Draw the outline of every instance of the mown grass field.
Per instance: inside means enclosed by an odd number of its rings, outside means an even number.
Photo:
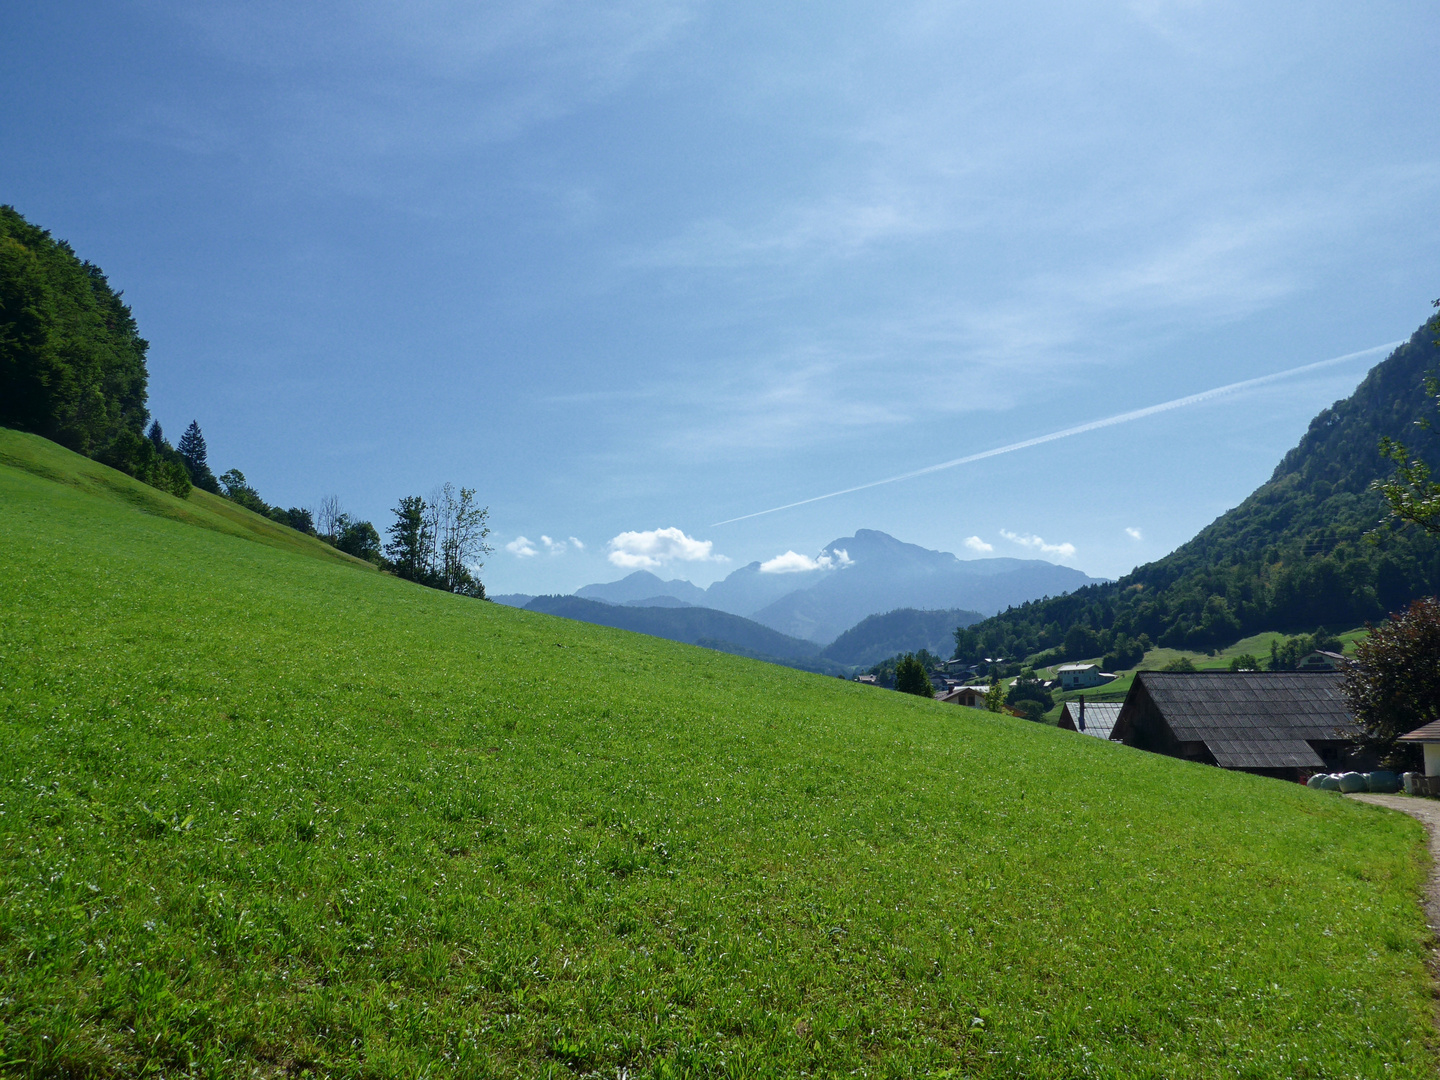
[[[0,435],[0,880],[0,1074],[15,1076],[1020,1076],[1433,1077],[1436,1063],[1419,892],[1425,867],[1420,827],[1406,817],[1304,788],[1173,761],[1048,728],[653,639],[430,592],[300,545],[250,539],[244,514],[197,528],[198,511],[111,475],[104,484],[55,480],[94,467],[9,432]]]

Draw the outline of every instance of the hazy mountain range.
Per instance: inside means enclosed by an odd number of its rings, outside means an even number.
[[[704,590],[682,579],[666,581],[647,571],[638,571],[616,582],[584,586],[575,595],[614,604],[664,605],[666,598],[740,615],[792,637],[826,645],[868,616],[901,608],[958,609],[990,615],[1020,603],[1067,592],[1098,581],[1075,569],[1040,560],[1004,558],[959,559],[955,555],[908,544],[877,530],[859,530],[852,536],[839,539],[824,547],[816,560],[829,566],[789,573],[766,573],[758,561],[740,568]]]
[[[817,568],[785,573],[766,572],[756,561],[703,589],[684,579],[665,580],[648,571],[637,571],[615,582],[588,585],[576,591],[575,597],[608,605],[638,608],[706,608],[747,619],[787,637],[826,646],[868,617],[910,608],[954,612],[964,624],[1030,600],[1057,595],[1100,581],[1080,571],[1041,560],[1005,558],[961,559],[950,553],[926,549],[874,530],[858,530],[854,535],[834,541],[819,552]],[[497,601],[519,606],[531,606],[536,598],[519,594],[494,597]],[[543,598],[542,610],[558,613],[556,598]],[[936,637],[931,627],[922,632],[911,626],[931,645]],[[878,646],[878,639],[859,651],[867,655]],[[606,624],[621,625],[611,615]]]

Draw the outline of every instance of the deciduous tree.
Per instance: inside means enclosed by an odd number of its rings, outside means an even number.
[[[1433,597],[1413,601],[1407,610],[1396,614],[1382,624],[1370,627],[1370,634],[1357,644],[1354,657],[1342,675],[1342,692],[1359,728],[1356,743],[1379,754],[1388,765],[1403,765],[1414,760],[1415,751],[1400,746],[1396,740],[1403,734],[1440,719],[1440,600]]]
[[[1002,679],[996,678],[987,691],[984,701],[985,708],[989,711],[999,713],[1003,711],[1004,701],[1006,691]]]
[[[269,516],[270,507],[260,497],[255,489],[249,485],[244,475],[240,470],[232,468],[220,476],[218,481],[223,490],[225,497],[250,510],[263,516]]]
[[[337,496],[330,495],[321,498],[314,516],[315,525],[318,535],[329,542],[338,546],[337,542],[343,530],[342,519],[348,520],[348,516],[343,511]]]
[[[378,565],[382,561],[381,541],[378,532],[370,521],[351,521],[347,515],[342,514],[336,523],[337,534],[335,534],[334,545],[338,550]]]
[[[922,662],[913,654],[906,654],[896,666],[896,690],[918,696],[933,697],[934,691],[928,674]]]
[[[447,482],[434,494],[428,507],[428,519],[434,543],[433,563],[430,572],[438,587],[454,592],[484,598],[484,589],[477,576],[483,564],[482,557],[490,553],[488,519],[488,508],[476,505],[474,489],[456,488]]]

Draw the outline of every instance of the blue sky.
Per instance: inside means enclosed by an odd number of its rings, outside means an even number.
[[[809,554],[861,527],[962,554],[1039,555],[1111,577],[1171,550],[1262,482],[1319,409],[1350,392],[1377,355],[960,467],[725,525],[714,523],[1409,336],[1437,296],[1440,11],[1432,2],[1266,5],[1213,2],[807,5],[672,3],[119,3],[8,5],[0,197],[105,268],[151,340],[151,407],[173,437],[198,418],[218,469],[238,466],[269,501],[310,506],[329,493],[383,528],[396,499],[450,481],[476,487],[491,511],[496,549],[482,576],[492,592],[563,592],[644,565],[703,584],[750,560]]]

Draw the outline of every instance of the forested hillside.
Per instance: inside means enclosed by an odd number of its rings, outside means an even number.
[[[30,223],[10,206],[0,206],[0,425],[36,433],[182,497],[192,483],[182,458],[155,427],[149,440],[142,434],[148,417],[145,355],[149,344],[140,336],[131,312],[98,266],[80,259],[69,245]]]
[[[968,626],[983,619],[982,613],[960,609],[928,610],[902,608],[885,613],[869,616],[841,635],[822,651],[821,655],[840,664],[866,667],[900,654],[926,651],[942,657],[950,654],[954,629],[958,626]]]
[[[1382,436],[1400,439],[1422,460],[1440,461],[1440,433],[1417,425],[1432,409],[1424,390],[1425,374],[1440,367],[1439,326],[1434,319],[1371,371],[1352,396],[1319,413],[1298,445],[1285,456],[1268,482],[1169,556],[1139,568],[1119,581],[1014,608],[957,634],[958,653],[965,658],[1022,657],[1048,649],[1051,659],[1133,655],[1141,633],[1160,646],[1208,649],[1266,629],[1294,630],[1352,625],[1383,616],[1413,598],[1440,590],[1440,540],[1414,529],[1398,532],[1381,523],[1386,514],[1372,483],[1391,474],[1378,449]]]

